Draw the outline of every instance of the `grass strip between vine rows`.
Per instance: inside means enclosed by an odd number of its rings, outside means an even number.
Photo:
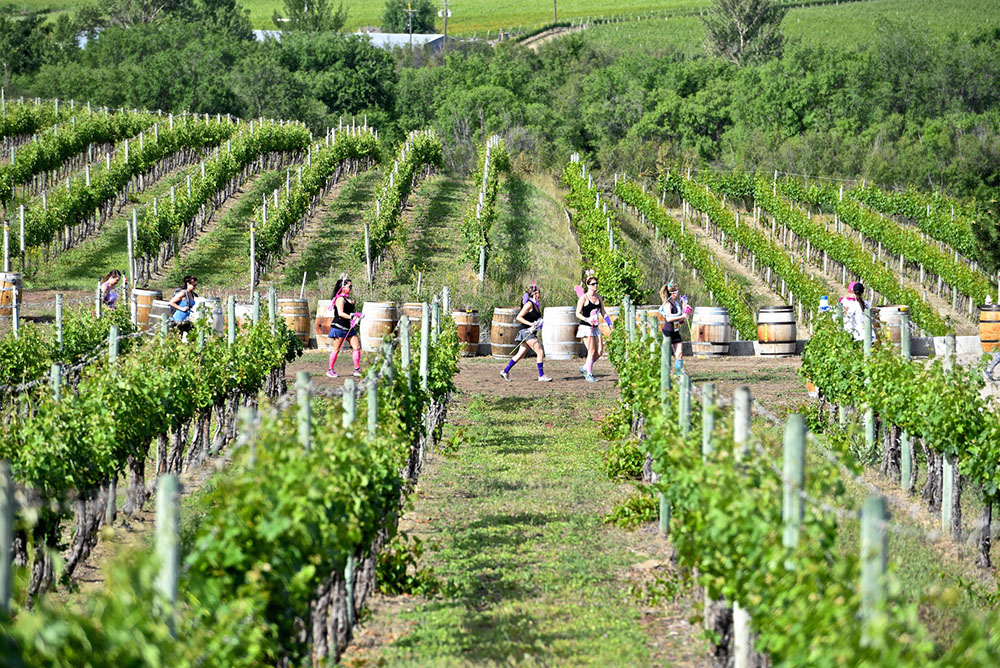
[[[716,262],[712,253],[691,233],[661,207],[654,196],[643,192],[639,185],[627,179],[620,178],[615,189],[615,194],[624,202],[637,210],[660,231],[664,237],[671,240],[683,254],[684,262],[696,270],[700,278],[711,291],[715,301],[728,310],[731,324],[746,340],[756,340],[756,326],[747,298],[736,281],[727,282],[725,272]]]
[[[611,228],[613,236],[622,237],[622,233],[613,214],[605,213],[599,203],[599,192],[584,175],[585,168],[581,162],[571,160],[563,170],[562,181],[570,189],[566,196],[566,204],[576,212],[572,220],[584,264],[593,269],[600,283],[600,294],[611,304],[621,304],[626,294],[636,303],[642,303],[645,296],[643,271],[638,259],[632,252],[621,248],[615,243],[612,248],[607,230]]]
[[[752,200],[781,225],[787,228],[801,239],[807,239],[815,250],[825,252],[831,259],[843,265],[869,287],[882,295],[889,303],[909,306],[912,322],[933,336],[942,336],[952,330],[935,310],[914,290],[900,287],[898,278],[883,266],[872,260],[871,254],[858,243],[844,235],[829,231],[821,224],[814,222],[780,195],[773,194],[773,182],[748,175],[732,175],[726,176],[705,173],[699,178],[700,182],[707,183],[715,190],[731,197]]]
[[[497,200],[502,176],[509,176],[511,167],[509,154],[504,140],[497,135],[491,135],[485,145],[479,148],[477,168],[473,175],[474,183],[480,184],[462,222],[462,233],[466,242],[465,255],[468,260],[477,262],[479,258],[480,248],[484,248],[488,258],[490,247],[490,233],[492,225],[498,218]]]
[[[783,477],[778,465],[780,454],[751,439],[752,453],[740,459],[729,420],[717,420],[710,454],[703,454],[699,404],[692,398],[690,432],[684,437],[679,424],[680,384],[675,382],[661,403],[659,382],[660,350],[643,339],[630,344],[622,331],[614,330],[609,341],[609,357],[619,373],[622,406],[646,416],[644,448],[652,453],[654,470],[661,475],[656,487],[664,495],[670,506],[670,540],[680,567],[696,571],[709,599],[739,604],[752,618],[755,650],[764,653],[775,668],[858,666],[873,668],[912,668],[964,666],[982,668],[994,665],[1000,653],[1000,641],[991,631],[999,622],[996,613],[966,618],[951,647],[937,646],[917,613],[922,602],[908,599],[890,572],[886,601],[875,604],[869,624],[862,620],[860,551],[837,549],[837,517],[819,505],[804,502],[802,522],[794,547],[784,546]],[[803,491],[810,499],[842,498],[844,490],[837,465],[821,458],[810,460]]]

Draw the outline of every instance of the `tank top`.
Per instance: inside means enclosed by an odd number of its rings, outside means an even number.
[[[681,308],[679,303],[669,301],[659,307],[659,311],[663,316],[672,315],[677,315],[681,313]],[[669,333],[675,331],[676,322],[666,321],[662,329],[662,331]]]
[[[348,317],[344,318],[337,313],[335,307],[335,315],[332,322],[337,328],[344,330],[349,330],[351,326],[350,316],[355,312],[355,301],[346,297],[344,299],[345,302],[342,310]]]
[[[533,303],[535,302],[531,302],[531,309],[522,318],[530,323],[533,323],[540,319],[541,315],[539,311],[538,306]]]
[[[194,299],[190,297],[186,291],[182,290],[184,297],[178,304],[179,307],[189,309],[187,310],[181,310],[180,309],[174,311],[172,318],[175,322],[182,322],[188,319],[190,315],[190,310],[195,304]]]
[[[591,302],[588,298],[585,302],[584,306],[582,307],[581,311],[585,319],[589,319],[594,310],[600,310],[600,303],[596,304]]]

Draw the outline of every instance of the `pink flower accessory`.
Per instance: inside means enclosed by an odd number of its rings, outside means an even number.
[[[683,314],[688,315],[693,314],[693,309],[688,302],[687,294],[681,297],[681,309]]]

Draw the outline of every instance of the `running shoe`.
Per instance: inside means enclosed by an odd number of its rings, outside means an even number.
[[[326,373],[327,377],[334,378],[336,378],[340,376],[335,371],[331,369]]]
[[[353,376],[357,377],[361,377],[362,375],[362,373],[360,369],[355,369],[353,372]]]
[[[597,379],[591,374],[587,374],[585,377],[585,381],[588,382],[597,382]]]
[[[589,374],[588,373],[585,366],[580,366],[582,367],[579,367],[580,372],[585,376]]]
[[[510,382],[510,377],[508,372],[504,370],[501,370],[500,373],[501,376],[505,381]]]
[[[543,375],[538,378],[539,383],[540,382],[551,382],[553,378],[546,376],[548,375]]]

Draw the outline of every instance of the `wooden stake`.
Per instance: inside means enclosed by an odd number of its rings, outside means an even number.
[[[154,584],[158,611],[170,629],[172,635],[176,633],[174,622],[174,609],[177,603],[180,556],[179,523],[179,503],[180,489],[177,477],[171,473],[160,477],[157,486],[155,536],[156,553],[160,568]]]
[[[308,451],[311,447],[311,403],[309,386],[310,380],[308,371],[299,371],[297,375],[296,387],[298,408],[298,440],[303,449]]]

